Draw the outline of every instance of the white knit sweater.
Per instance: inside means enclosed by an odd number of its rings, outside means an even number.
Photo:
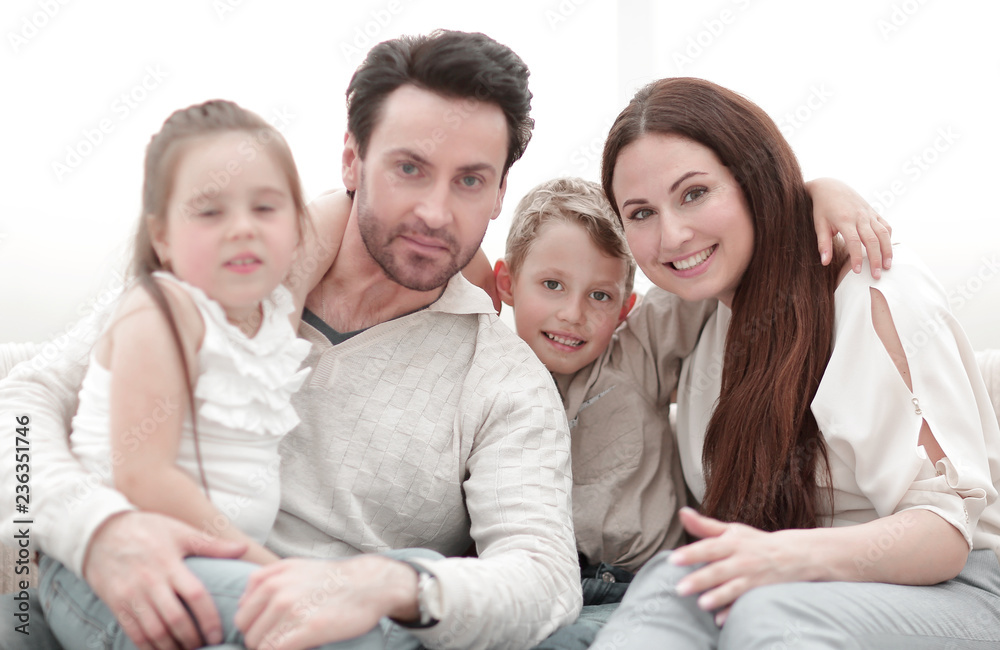
[[[452,558],[427,564],[440,581],[445,613],[438,625],[416,632],[426,646],[448,648],[529,648],[578,614],[581,596],[571,513],[570,445],[566,419],[550,375],[522,341],[497,318],[486,295],[457,275],[439,300],[424,310],[375,326],[335,347],[306,323],[299,333],[315,345],[306,362],[315,369],[294,402],[303,423],[282,441],[282,508],[268,544],[278,553],[321,557],[342,557],[369,551],[421,546],[454,556],[475,542],[479,558]],[[56,346],[59,351],[18,366],[0,386],[0,417],[13,421],[14,413],[31,415],[33,542],[79,574],[86,546],[94,530],[111,515],[132,508],[121,494],[90,479],[68,451],[66,436],[89,351],[107,315],[99,312],[84,320]],[[0,528],[6,536],[14,516],[5,504]],[[0,451],[13,458],[13,436],[3,436]],[[12,472],[0,472],[4,490],[13,495]]]

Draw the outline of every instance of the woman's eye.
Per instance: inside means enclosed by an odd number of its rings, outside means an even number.
[[[601,291],[595,291],[590,293],[590,297],[598,301],[607,301],[611,299],[611,296],[605,292]]]
[[[552,280],[544,280],[542,283],[544,287],[550,290],[560,290],[562,285],[558,281]]]
[[[629,215],[629,221],[642,221],[646,219],[653,214],[653,211],[647,208],[637,210]]]
[[[707,192],[706,188],[699,187],[689,190],[684,196],[684,202],[691,202],[696,200],[700,198]]]

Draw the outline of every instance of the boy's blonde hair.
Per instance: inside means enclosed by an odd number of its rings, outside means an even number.
[[[505,260],[512,277],[517,276],[542,226],[549,222],[560,221],[579,225],[586,231],[595,245],[606,255],[626,261],[625,298],[632,292],[636,270],[636,264],[628,248],[623,229],[601,187],[598,183],[574,177],[563,177],[544,182],[530,190],[520,201],[515,209],[512,222],[506,242]]]

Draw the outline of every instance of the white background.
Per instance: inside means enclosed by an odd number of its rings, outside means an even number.
[[[806,177],[835,176],[852,185],[893,223],[896,239],[914,246],[939,276],[976,348],[1000,347],[1000,223],[997,218],[1000,74],[999,4],[988,0],[839,0],[715,0],[706,2],[635,0],[509,0],[493,3],[417,0],[328,2],[293,0],[179,0],[171,2],[4,0],[0,15],[0,112],[0,343],[53,339],[89,309],[126,264],[130,236],[138,215],[143,149],[172,110],[211,98],[228,98],[279,122],[296,156],[308,198],[341,184],[339,162],[345,121],[344,88],[365,51],[379,40],[441,27],[484,32],[513,48],[530,65],[536,133],[525,157],[512,168],[506,207],[483,243],[490,260],[501,255],[510,213],[520,196],[536,183],[564,173],[598,180],[600,149],[609,124],[638,85],[659,77],[685,75],[707,78],[749,96],[779,122],[797,152]],[[107,131],[95,145],[86,138],[103,125]]]

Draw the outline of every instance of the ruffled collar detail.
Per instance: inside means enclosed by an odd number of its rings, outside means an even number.
[[[262,323],[256,335],[251,338],[227,320],[223,307],[199,289],[166,272],[155,272],[153,276],[168,280],[183,288],[196,304],[205,324],[205,334],[198,354],[200,367],[195,392],[199,417],[229,428],[269,436],[283,436],[300,422],[290,401],[292,394],[299,389],[310,372],[310,368],[299,368],[312,347],[309,342],[297,337],[288,319],[295,307],[291,294],[285,286],[279,285],[262,303]]]

